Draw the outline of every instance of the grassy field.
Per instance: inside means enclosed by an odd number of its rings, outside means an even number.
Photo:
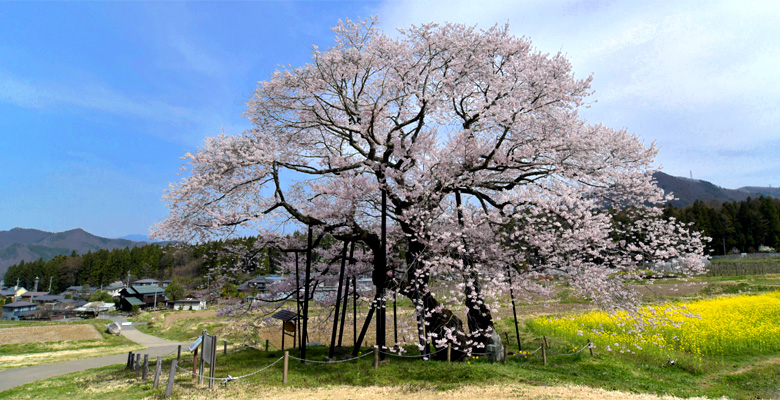
[[[16,321],[3,321],[0,325],[0,335],[4,334],[2,329],[9,328],[32,327],[65,327],[84,324],[93,326],[98,333],[99,339],[83,340],[62,340],[46,342],[11,344],[0,345],[0,370],[14,368],[94,357],[99,356],[124,353],[142,348],[142,347],[123,337],[111,335],[105,332],[106,325],[112,321],[100,319],[64,322]]]
[[[573,398],[656,399],[664,396],[751,399],[780,397],[780,352],[773,350],[701,355],[697,363],[670,362],[666,358],[619,351],[607,351],[599,344],[592,358],[587,350],[571,355],[555,355],[569,353],[585,344],[585,337],[560,335],[549,332],[550,350],[546,366],[539,354],[511,356],[506,364],[488,362],[484,357],[450,365],[444,362],[392,358],[375,373],[370,356],[358,360],[335,364],[305,364],[291,359],[289,383],[282,386],[281,362],[267,370],[208,391],[194,384],[186,372],[179,371],[173,398],[184,399],[316,398],[325,399],[389,397],[402,399],[453,398]],[[2,393],[0,397],[46,399],[100,398],[105,399],[156,399],[162,397],[164,386],[156,390],[151,389],[151,381],[140,383],[134,372],[114,366],[30,384]],[[672,298],[690,301],[733,293],[769,293],[780,287],[780,275],[695,278],[690,282],[667,281],[651,284],[647,297],[650,304],[657,305]],[[137,320],[147,322],[146,332],[172,339],[187,341],[197,336],[204,327],[222,338],[233,337],[236,344],[241,335],[231,336],[231,324],[208,313],[166,312],[142,313]],[[539,348],[541,333],[528,327],[525,322],[547,315],[572,317],[590,311],[593,307],[580,301],[562,288],[555,301],[526,302],[518,305],[521,347],[526,351]],[[269,352],[238,346],[231,349],[226,356],[218,355],[216,377],[239,376],[254,372],[278,360],[283,352],[273,350]],[[503,307],[496,325],[503,338],[508,333],[510,350],[516,351],[517,347],[510,307]],[[306,357],[322,361],[328,348],[310,348]],[[191,369],[191,355],[187,353],[181,365]],[[266,332],[276,338],[279,334],[277,327]],[[347,324],[351,327],[351,314]]]
[[[442,396],[445,392],[494,392],[491,397],[506,398],[515,391],[535,391],[549,399],[561,386],[575,393],[590,393],[593,398],[606,398],[605,392],[581,390],[581,386],[625,393],[649,393],[657,396],[668,395],[683,397],[706,396],[710,398],[725,396],[736,399],[772,398],[777,395],[777,366],[773,360],[755,357],[744,359],[706,374],[692,372],[679,367],[656,363],[639,363],[614,354],[599,353],[593,358],[585,352],[572,356],[550,356],[545,366],[540,358],[511,357],[506,364],[488,362],[483,359],[472,359],[467,363],[452,363],[392,358],[375,373],[370,356],[354,361],[336,364],[305,364],[291,359],[288,385],[282,385],[281,363],[255,375],[223,385],[219,383],[214,391],[204,391],[205,384],[198,387],[186,372],[178,370],[174,399],[207,398],[273,398],[274,393],[284,393],[291,399],[290,390],[301,398],[371,398],[377,386],[390,391],[399,397],[417,395],[424,397]],[[164,389],[151,389],[151,381],[140,383],[135,373],[117,366],[99,369],[26,385],[4,393],[9,398],[28,399],[57,399],[91,397],[106,399],[129,399],[160,398]],[[279,359],[283,353],[278,351],[266,352],[244,347],[218,356],[216,377],[239,376],[253,372]],[[326,348],[310,348],[310,357],[321,360],[326,353]],[[191,369],[191,361],[185,360],[182,368]],[[337,393],[346,391],[347,397],[335,397]],[[322,397],[312,395],[323,391]],[[553,348],[564,349],[553,343]]]

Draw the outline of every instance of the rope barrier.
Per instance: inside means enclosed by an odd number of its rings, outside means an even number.
[[[202,378],[215,381],[220,381],[225,384],[231,381],[249,377],[264,371],[283,360],[284,355],[270,364],[256,371],[240,376],[234,377],[229,374],[225,377],[220,378],[203,375],[191,371],[176,364],[176,368],[189,374]],[[329,364],[341,363],[356,360],[373,354],[373,352],[366,353],[349,359],[330,361],[308,360],[289,355],[287,356],[293,359],[312,363]],[[381,351],[379,353],[390,356],[405,358],[422,358],[430,356],[446,350],[448,348],[442,348],[426,355],[419,355],[407,356],[399,354]],[[551,351],[551,355],[564,356],[568,356],[577,354],[592,346],[586,343],[583,347],[571,353],[566,354],[558,353]],[[530,355],[542,350],[541,346],[530,352],[526,352],[525,355]],[[471,355],[487,355],[490,353],[471,353]],[[176,353],[178,349],[164,355],[163,357]],[[254,346],[247,346],[254,348]]]
[[[571,353],[565,354],[555,352],[551,350],[547,350],[552,354],[550,355],[561,356],[568,356],[577,354],[583,351],[589,347],[588,343],[587,345],[586,343],[584,346],[577,350]]]
[[[261,372],[271,367],[279,362],[285,358],[281,357],[265,367],[253,372],[237,377],[233,377],[230,375],[224,378],[212,377],[191,372],[190,370],[183,368],[176,364],[176,368],[198,377],[216,381],[221,381],[224,383],[234,380],[242,379],[256,374]]]
[[[367,356],[373,354],[372,352],[367,352],[367,353],[359,356],[347,359],[342,360],[328,361],[321,361],[317,360],[303,359],[290,355],[289,354],[289,358],[301,361],[307,362],[324,364],[341,363],[356,360]]]
[[[430,356],[446,350],[447,349],[446,347],[431,353],[424,355],[423,354],[417,355],[408,356],[394,353],[390,353],[386,352],[380,350],[379,353],[391,356],[405,358],[422,358]]]

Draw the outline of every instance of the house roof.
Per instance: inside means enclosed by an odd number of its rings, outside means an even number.
[[[131,305],[138,305],[140,306],[145,304],[144,302],[139,299],[135,297],[125,297],[124,300],[128,302]]]
[[[154,279],[150,279],[146,278],[148,279],[144,279],[138,280],[133,282],[133,284],[151,284],[158,283],[159,281]]]
[[[39,301],[54,301],[61,302],[65,300],[65,296],[61,295],[47,294],[48,295],[36,296],[34,300]]]
[[[19,301],[4,305],[1,307],[6,308],[18,308],[31,306],[35,306],[36,304],[31,302],[25,301]]]
[[[23,293],[27,291],[24,287],[19,287],[15,289],[12,287],[7,288],[7,289],[0,292],[0,295],[9,296],[14,296],[18,293]]]
[[[165,289],[159,286],[155,285],[148,285],[146,286],[131,286],[132,292],[128,291],[129,293],[146,294],[152,294],[156,293],[163,294],[165,293]]]
[[[124,284],[111,284],[113,285],[106,286],[103,290],[107,291],[112,290],[122,289],[126,287],[125,286]]]
[[[23,298],[32,297],[37,297],[35,298],[42,296],[47,295],[50,293],[48,292],[35,292],[29,291],[24,293],[20,296]]]

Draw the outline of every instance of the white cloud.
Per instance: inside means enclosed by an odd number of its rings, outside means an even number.
[[[657,1],[597,2],[559,1],[497,1],[493,2],[392,0],[384,2],[380,12],[381,23],[386,30],[408,26],[413,23],[450,21],[486,27],[507,22],[515,35],[530,37],[536,47],[545,52],[563,51],[571,61],[577,77],[594,73],[595,104],[582,114],[591,120],[638,133],[646,143],[656,140],[662,149],[659,159],[680,160],[680,169],[687,171],[683,164],[691,160],[690,151],[718,157],[711,170],[726,174],[737,169],[747,158],[716,154],[719,148],[750,150],[754,157],[764,163],[755,167],[756,171],[766,169],[767,152],[776,153],[777,149],[766,149],[768,143],[778,143],[780,135],[775,128],[780,125],[780,37],[780,2],[772,1],[737,2],[731,1],[691,1],[679,2]]]

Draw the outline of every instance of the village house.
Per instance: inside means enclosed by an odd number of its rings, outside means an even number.
[[[141,309],[145,309],[164,306],[169,299],[166,297],[164,289],[156,285],[152,285],[136,286],[135,285],[124,289],[120,292],[120,309],[124,311],[131,311],[133,306],[137,306]]]
[[[65,296],[69,296],[74,299],[88,299],[90,295],[98,289],[96,287],[75,285],[69,287],[64,291],[61,294]]]
[[[22,300],[27,301],[33,301],[35,298],[47,295],[50,293],[48,292],[41,292],[27,291],[20,296],[18,297]]]
[[[149,286],[154,285],[159,286],[160,282],[154,279],[150,279],[146,278],[148,279],[143,279],[132,282],[132,286]]]
[[[15,287],[10,287],[4,290],[0,291],[0,298],[5,299],[11,299],[11,301],[15,301],[23,294],[28,291],[26,289],[20,286],[13,286]]]
[[[2,305],[2,320],[20,320],[34,317],[38,314],[37,305],[34,303],[26,301],[18,301],[13,303]]]
[[[262,276],[256,277],[243,283],[238,287],[238,291],[245,294],[263,293],[267,293],[271,286],[275,283],[280,282],[283,278],[278,275],[271,275],[267,276]]]
[[[120,295],[121,290],[125,288],[126,287],[124,284],[120,283],[112,283],[112,284],[105,287],[102,290],[106,292],[113,297],[119,297]]]
[[[206,300],[201,300],[188,298],[180,300],[170,301],[168,303],[171,308],[175,310],[202,310],[207,309]]]

